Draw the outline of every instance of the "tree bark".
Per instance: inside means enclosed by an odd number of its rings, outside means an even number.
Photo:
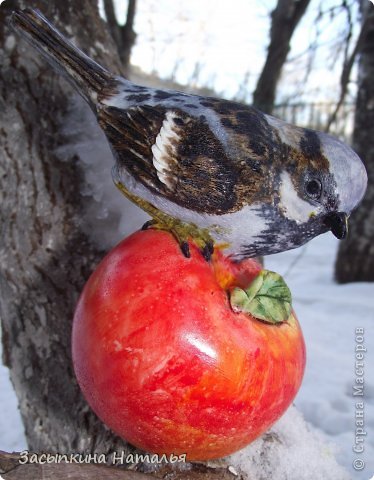
[[[362,40],[359,55],[359,79],[353,138],[353,147],[364,162],[368,173],[368,188],[365,196],[357,211],[352,214],[350,221],[350,230],[348,238],[340,244],[335,269],[335,277],[339,283],[343,283],[359,281],[374,281],[374,153],[374,21],[374,6],[369,2],[361,0],[362,24],[367,30]]]
[[[277,6],[271,15],[270,43],[268,48],[267,57],[264,66],[253,95],[253,104],[262,111],[269,114],[271,113],[274,105],[277,85],[285,62],[290,49],[290,42],[293,34],[296,28],[304,14],[311,0],[278,0]]]
[[[0,153],[0,221],[2,228],[0,243],[0,313],[2,324],[3,360],[10,370],[11,379],[17,394],[29,448],[35,451],[64,452],[108,452],[127,450],[128,446],[105,427],[89,409],[81,394],[73,374],[70,345],[71,322],[75,303],[86,280],[104,253],[91,243],[80,227],[82,175],[76,158],[64,163],[55,156],[54,150],[62,142],[59,123],[67,108],[72,92],[68,85],[34,50],[9,30],[5,20],[13,9],[28,6],[38,8],[89,53],[114,71],[118,71],[119,61],[115,54],[107,54],[116,51],[100,17],[94,0],[67,0],[63,2],[49,2],[41,0],[26,1],[7,1],[1,6],[0,19],[0,62],[2,66],[0,80]],[[106,53],[94,48],[93,38],[106,47]]]

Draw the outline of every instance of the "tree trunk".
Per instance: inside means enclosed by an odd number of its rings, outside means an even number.
[[[348,238],[340,244],[336,263],[335,274],[337,281],[341,283],[360,281],[374,281],[374,154],[374,22],[374,9],[372,4],[366,0],[361,0],[362,25],[366,24],[367,32],[362,41],[360,52],[358,93],[356,104],[355,123],[353,137],[353,148],[364,161],[368,174],[368,188],[363,201],[356,212],[352,214],[350,221],[350,230]]]
[[[293,34],[296,28],[304,14],[311,0],[278,0],[277,6],[271,15],[270,43],[268,49],[267,58],[253,95],[253,104],[262,111],[269,114],[271,113],[274,105],[277,85],[285,62],[290,49],[290,42]]]
[[[107,54],[116,51],[99,16],[95,0],[66,0],[62,2],[49,2],[41,0],[5,2],[0,8],[0,60],[1,68],[0,85],[0,221],[2,228],[0,243],[0,309],[3,343],[3,361],[10,369],[11,379],[17,394],[29,448],[34,451],[65,452],[77,451],[106,453],[127,448],[123,441],[113,435],[93,414],[82,397],[72,370],[70,338],[73,309],[83,285],[103,254],[90,241],[79,226],[82,213],[82,175],[76,158],[67,163],[59,160],[53,152],[62,141],[58,125],[73,94],[66,81],[56,74],[38,54],[7,27],[6,18],[13,9],[28,6],[38,8],[89,53],[113,70],[118,72],[119,58]],[[105,46],[106,52],[93,48],[95,43]]]
[[[123,75],[128,78],[130,71],[130,64],[131,52],[136,39],[136,33],[134,30],[134,25],[136,9],[136,0],[128,0],[128,4],[126,21],[124,25],[119,25],[115,12],[113,0],[104,0],[104,7],[109,30],[117,46],[118,52],[120,57]]]

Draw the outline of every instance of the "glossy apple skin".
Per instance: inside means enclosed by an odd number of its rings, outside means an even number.
[[[283,413],[291,403],[300,386],[305,366],[305,345],[300,327],[293,313],[287,322],[280,325],[265,324],[242,313],[234,313],[229,305],[228,292],[233,286],[246,287],[262,268],[251,259],[236,265],[217,251],[209,264],[192,245],[190,259],[185,258],[171,235],[165,232],[149,230],[135,233],[116,246],[102,261],[87,283],[79,300],[74,317],[72,347],[75,373],[86,400],[102,421],[120,436],[141,449],[158,454],[187,454],[187,460],[203,460],[225,456],[245,446],[269,428]]]

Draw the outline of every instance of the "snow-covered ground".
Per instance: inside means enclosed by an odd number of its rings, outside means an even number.
[[[295,403],[308,422],[321,431],[328,441],[337,444],[337,459],[348,471],[353,480],[370,480],[374,473],[374,329],[374,293],[373,284],[358,283],[340,286],[333,282],[333,265],[337,244],[332,235],[328,234],[314,240],[300,249],[266,258],[266,267],[284,275],[293,295],[295,309],[302,325],[307,347],[307,366],[304,381]],[[8,378],[8,370],[0,365],[0,449],[9,451],[25,449],[26,444],[17,407],[17,401]],[[355,339],[355,328],[364,328],[365,360],[365,384],[364,397],[353,396],[353,388],[355,377],[355,348],[358,344]],[[355,444],[355,405],[358,401],[364,403],[365,436],[359,435],[364,438],[364,452],[355,454],[352,449]],[[363,460],[366,464],[362,471],[355,471],[352,466],[355,459]],[[308,450],[304,445],[305,462],[308,462]],[[288,480],[297,480],[298,476],[291,475]],[[317,480],[328,480],[337,476],[332,476]]]
[[[26,441],[24,436],[22,423],[18,409],[18,404],[17,399],[9,379],[8,369],[2,365],[0,360],[0,450],[11,452],[24,450],[26,446]],[[0,355],[2,350],[2,345],[0,341]]]

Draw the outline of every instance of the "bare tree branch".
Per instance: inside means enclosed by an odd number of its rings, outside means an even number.
[[[125,25],[119,25],[114,8],[113,0],[104,0],[104,9],[109,29],[113,39],[116,44],[123,68],[123,72],[125,76],[128,76],[132,48],[136,39],[136,34],[134,30],[134,25],[136,10],[136,0],[128,0],[128,5]]]
[[[133,28],[134,24],[135,15],[136,7],[136,0],[128,0],[127,19],[125,25],[121,29],[121,40],[122,38],[121,48],[119,52],[121,60],[125,70],[125,74],[129,73],[128,72],[130,61],[131,51],[136,39],[136,34]]]
[[[281,74],[282,69],[290,49],[290,42],[293,34],[297,26],[305,12],[311,0],[278,0],[277,6],[271,15],[272,19],[270,35],[270,42],[266,61],[256,87],[253,97],[253,104],[266,113],[271,113],[274,104],[277,84]]]
[[[107,22],[110,33],[118,48],[121,42],[121,36],[120,27],[117,21],[116,14],[114,8],[113,0],[104,0],[104,9]]]
[[[351,54],[345,58],[340,80],[340,94],[339,99],[336,105],[335,109],[330,116],[327,122],[325,130],[327,132],[330,130],[331,126],[336,120],[339,111],[345,100],[348,90],[349,83],[353,66],[358,55],[361,50],[367,34],[369,29],[369,15],[366,15],[363,21],[361,29],[354,48]],[[347,39],[347,45],[349,40],[349,36]],[[347,49],[346,54],[347,56]]]

